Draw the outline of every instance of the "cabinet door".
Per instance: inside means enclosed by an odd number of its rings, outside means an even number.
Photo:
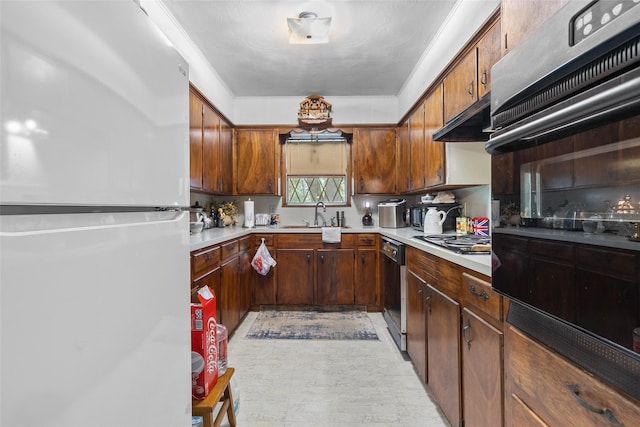
[[[428,385],[444,414],[452,426],[461,426],[461,379],[460,348],[460,304],[430,285],[427,285],[426,307],[427,317],[427,340],[428,368]]]
[[[477,53],[476,49],[472,49],[471,51],[464,55],[460,61],[449,74],[445,76],[443,83],[444,89],[444,121],[447,122],[472,104],[477,100],[477,66],[476,59]]]
[[[410,117],[409,143],[410,147],[410,190],[420,190],[425,188],[425,106],[422,102]]]
[[[239,310],[239,317],[241,320],[251,307],[251,295],[253,287],[252,277],[254,277],[253,273],[255,272],[250,264],[252,259],[252,255],[249,250],[245,249],[238,253],[239,263],[239,303],[240,301]],[[251,237],[248,236],[243,239],[248,239]]]
[[[464,406],[463,411],[465,424],[471,426],[494,426],[498,427],[503,425],[503,378],[502,361],[503,339],[502,331],[495,328],[471,311],[465,308],[462,314],[462,358],[464,391],[463,402]]]
[[[317,261],[317,282],[316,303],[320,305],[349,305],[354,304],[354,249],[318,249],[316,257]]]
[[[500,30],[500,22],[494,24],[478,43],[477,47],[478,49],[478,97],[479,99],[491,91],[491,68],[501,57]]]
[[[220,127],[219,160],[220,168],[218,180],[216,188],[217,189],[217,193],[227,195],[233,193],[233,129],[228,123],[223,120],[220,120]]]
[[[397,128],[397,165],[396,170],[397,192],[401,194],[410,191],[411,168],[410,161],[410,146],[409,135],[410,121],[409,119]]]
[[[425,108],[425,163],[423,167],[425,178],[425,183],[427,187],[441,185],[445,183],[445,169],[444,171],[445,159],[444,142],[436,141],[433,140],[433,133],[443,126],[443,108],[442,87],[438,86],[426,99],[424,104]]]
[[[235,161],[237,172],[237,181],[236,186],[237,194],[244,195],[258,194],[267,195],[278,195],[277,180],[277,153],[276,146],[277,142],[276,131],[272,129],[238,129],[236,141],[236,157]]]
[[[395,128],[382,128],[378,129],[356,129],[353,148],[354,156],[354,168],[355,194],[387,194],[395,192],[396,143]]]
[[[218,313],[219,322],[225,325],[230,333],[234,331],[238,325],[240,317],[239,312],[240,290],[238,285],[239,269],[239,258],[235,257],[221,265],[221,292],[217,296],[218,300],[221,300],[221,313]]]
[[[305,304],[310,305],[314,303],[314,268],[313,261],[314,253],[313,249],[277,249],[277,258],[279,266],[276,270],[277,293],[276,300],[277,304]]]
[[[203,158],[202,185],[203,190],[210,192],[216,192],[218,189],[218,184],[221,168],[221,163],[219,158],[220,148],[220,120],[218,115],[205,103],[203,113],[203,144],[202,148]]]
[[[407,343],[407,351],[420,378],[425,384],[428,380],[427,375],[426,322],[424,308],[424,303],[426,295],[426,282],[409,269],[407,272],[407,323],[406,327]]]
[[[548,0],[542,1],[520,0],[501,0],[501,39],[502,55],[506,54],[532,33],[559,9],[566,4],[568,0]]]
[[[379,297],[379,292],[377,268],[378,250],[374,249],[358,249],[356,256],[356,269],[355,292],[355,303],[359,305],[365,305],[369,308],[374,309],[379,309],[380,304]]]
[[[197,291],[201,288],[207,286],[213,290],[216,296],[220,295],[221,289],[221,274],[220,269],[221,268],[217,267],[204,276],[192,282],[191,291],[191,303],[198,303],[200,302],[197,295]],[[218,314],[221,310],[221,300],[217,297],[216,304],[216,310]]]
[[[190,187],[196,189],[202,189],[203,155],[202,151],[203,147],[203,120],[204,106],[202,100],[191,90],[189,95],[190,105],[190,113],[189,111],[190,122]]]

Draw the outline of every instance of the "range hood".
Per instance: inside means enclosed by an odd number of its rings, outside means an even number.
[[[456,142],[487,141],[489,138],[489,129],[491,128],[490,109],[490,93],[487,93],[480,99],[463,111],[448,121],[444,126],[433,133],[433,139],[437,141]]]

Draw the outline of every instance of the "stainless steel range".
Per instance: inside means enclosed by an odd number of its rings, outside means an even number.
[[[406,317],[407,289],[405,255],[405,245],[402,243],[383,236],[381,242],[380,270],[384,295],[384,308],[383,315],[389,330],[394,340],[401,351],[406,351]]]

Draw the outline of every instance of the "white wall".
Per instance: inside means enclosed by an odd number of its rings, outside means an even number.
[[[434,41],[427,47],[423,55],[397,96],[347,97],[331,97],[327,99],[333,105],[334,124],[396,123],[411,107],[447,64],[498,6],[500,0],[458,0]],[[148,14],[188,62],[190,67],[190,79],[214,105],[220,111],[235,124],[292,124],[296,122],[296,116],[299,104],[308,94],[302,94],[296,97],[235,97],[201,52],[159,0],[139,0]]]

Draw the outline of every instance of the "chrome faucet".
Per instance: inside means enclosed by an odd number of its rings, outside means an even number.
[[[318,201],[315,206],[314,219],[314,226],[318,226],[318,208],[321,204],[323,208],[323,212],[326,212],[326,206],[324,202],[320,201]]]

